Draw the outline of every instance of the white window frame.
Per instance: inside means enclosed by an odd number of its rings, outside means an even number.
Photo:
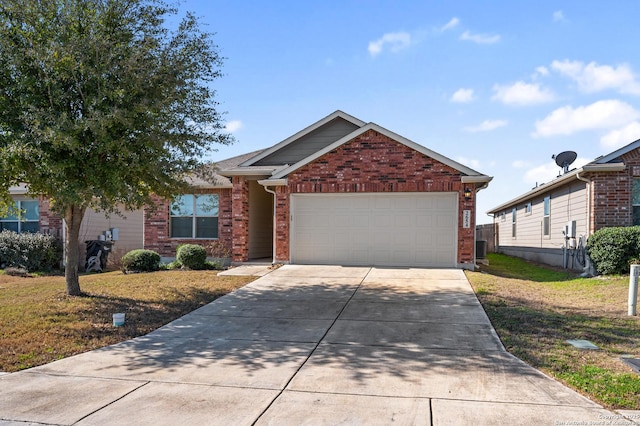
[[[39,200],[26,199],[24,200],[14,200],[15,209],[19,212],[25,211],[25,214],[16,215],[12,214],[6,217],[0,217],[0,223],[6,224],[11,223],[17,223],[17,233],[30,232],[39,232],[40,229],[39,224]],[[36,213],[37,219],[26,219],[26,210],[22,206],[23,203],[35,203],[36,209]],[[36,231],[30,230],[23,230],[25,224],[34,224],[34,223],[38,225]],[[4,229],[9,229],[7,228],[1,228]]]
[[[637,209],[640,208],[640,194],[633,194],[638,190],[640,190],[640,178],[635,177],[637,178],[633,178],[632,185],[632,190],[631,205],[632,203],[631,211],[632,215],[631,219],[632,225],[636,226],[640,224],[635,221]]]
[[[190,212],[183,214],[174,214],[174,204],[176,200],[173,199],[169,207],[170,225],[169,236],[173,239],[182,239],[205,240],[215,240],[219,239],[219,222],[217,222],[215,236],[198,237],[197,220],[199,218],[215,218],[219,220],[219,194],[184,194],[176,198],[184,199],[186,197],[193,197],[191,206],[189,206]],[[191,236],[174,236],[173,218],[191,218]],[[215,197],[216,201],[215,214],[206,214],[198,213],[198,197]]]
[[[551,202],[551,195],[544,197],[543,204],[543,221],[542,232],[544,237],[550,237],[551,231],[550,223],[551,209],[550,200]]]
[[[514,207],[512,210],[512,238],[516,239],[516,232],[517,212],[517,208]]]
[[[532,213],[532,204],[533,203],[529,202],[525,205],[525,214],[527,215],[531,215]]]

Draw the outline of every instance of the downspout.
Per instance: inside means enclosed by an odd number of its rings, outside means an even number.
[[[273,212],[272,216],[273,216],[272,220],[273,224],[272,239],[272,265],[276,265],[276,232],[277,228],[276,213],[276,199],[277,195],[274,190],[270,190],[267,186],[263,186],[266,192],[273,194]]]
[[[587,195],[587,226],[586,235],[587,239],[590,235],[591,227],[591,190],[590,185],[591,181],[588,179],[580,176],[580,172],[576,173],[577,179],[586,183]]]
[[[581,181],[586,183],[587,197],[587,228],[585,237],[583,241],[584,246],[583,249],[586,253],[586,240],[589,238],[591,229],[591,208],[592,210],[591,201],[592,196],[591,191],[591,181],[588,179],[580,176],[580,172],[576,172],[576,178]],[[585,252],[585,262],[582,276],[591,276],[595,275],[595,271],[591,271],[592,267],[591,262]]]

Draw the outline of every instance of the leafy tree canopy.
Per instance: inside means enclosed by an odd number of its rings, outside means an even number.
[[[187,13],[175,30],[168,30],[165,20],[178,14],[177,8],[158,0],[3,0],[0,4],[0,161],[0,205],[7,206],[10,200],[8,190],[11,185],[27,183],[30,193],[44,195],[52,200],[53,208],[66,219],[70,242],[87,206],[112,212],[118,203],[130,208],[137,208],[150,201],[151,194],[169,197],[185,189],[184,175],[198,167],[204,154],[217,143],[230,144],[230,136],[224,132],[222,114],[218,112],[212,82],[221,76],[222,59],[210,33],[202,31],[195,16]]]
[[[45,195],[53,200],[55,209],[63,213],[69,205],[98,207],[108,211],[119,201],[129,207],[139,207],[149,200],[149,193],[172,196],[184,186],[183,175],[198,166],[204,152],[213,148],[211,144],[228,142],[210,83],[221,75],[222,60],[209,34],[200,31],[196,17],[188,13],[175,32],[171,32],[163,26],[165,19],[178,11],[161,2],[144,0],[63,0],[37,1],[5,0],[0,6],[0,119],[0,191],[6,195],[9,186],[23,182],[28,184],[31,193]]]

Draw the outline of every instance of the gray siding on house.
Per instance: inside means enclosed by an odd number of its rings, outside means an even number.
[[[493,219],[497,226],[497,232],[498,252],[514,255],[536,261],[558,265],[557,260],[560,259],[559,267],[562,265],[562,255],[558,256],[557,250],[561,249],[566,241],[562,232],[569,221],[576,221],[576,236],[587,235],[587,194],[586,183],[579,181],[572,181],[566,185],[538,195],[529,200],[522,201],[518,204],[500,212]],[[544,198],[550,194],[550,232],[548,236],[543,235]],[[516,236],[512,238],[511,208],[517,207],[516,224]],[[531,212],[526,214],[526,206],[527,202],[531,202]],[[548,255],[543,255],[542,251],[533,249],[548,249]],[[525,256],[526,251],[531,252]]]
[[[341,118],[336,118],[297,140],[252,164],[255,166],[276,166],[286,164],[292,165],[305,158],[313,154],[350,133],[359,128],[358,126]]]

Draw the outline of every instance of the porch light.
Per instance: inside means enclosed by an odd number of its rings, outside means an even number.
[[[470,188],[468,187],[467,186],[464,190],[464,197],[466,201],[470,200],[472,196],[472,192]]]

